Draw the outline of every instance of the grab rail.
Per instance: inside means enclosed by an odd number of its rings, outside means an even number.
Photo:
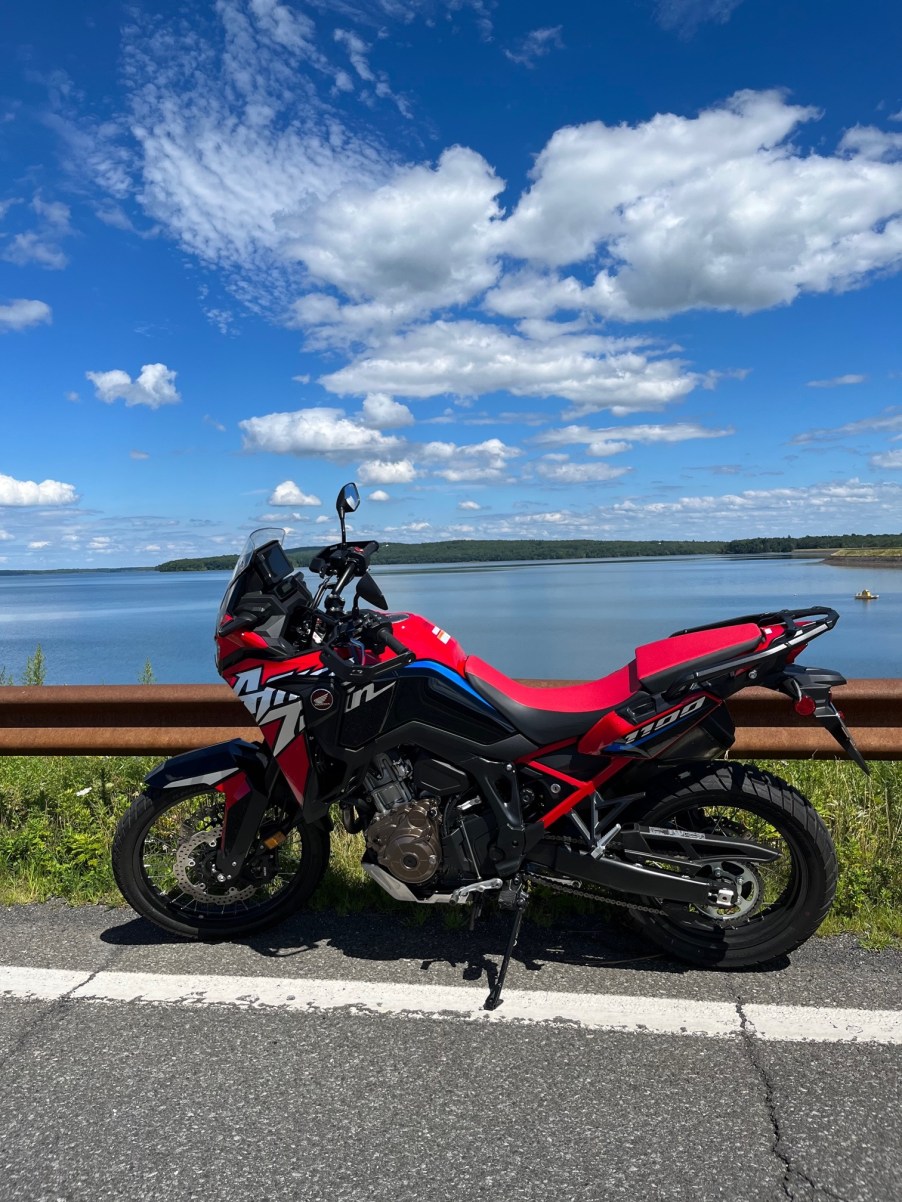
[[[172,754],[237,737],[256,739],[261,734],[246,709],[225,684],[200,685],[54,686],[0,686],[0,755]],[[734,758],[841,758],[833,738],[812,720],[797,716],[787,698],[763,689],[748,688],[727,703],[737,727],[737,739],[729,755]],[[833,694],[866,760],[902,760],[902,679],[858,679],[836,689]],[[574,681],[521,680],[522,684],[540,687],[572,685]]]

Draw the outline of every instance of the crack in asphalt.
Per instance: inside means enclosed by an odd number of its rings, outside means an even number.
[[[785,1197],[793,1202],[800,1202],[803,1196],[811,1197],[824,1196],[837,1202],[850,1202],[841,1195],[824,1184],[813,1181],[794,1160],[783,1132],[776,1100],[776,1089],[775,1084],[760,1055],[760,1042],[756,1037],[755,1029],[745,1012],[741,998],[737,996],[734,1001],[740,1022],[740,1037],[748,1059],[758,1078],[764,1092],[764,1105],[773,1133],[772,1151],[781,1168],[781,1187]],[[796,1192],[800,1186],[805,1192],[805,1196]]]

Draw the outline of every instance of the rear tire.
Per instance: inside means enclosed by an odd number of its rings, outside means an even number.
[[[148,867],[149,849],[148,838],[158,822],[165,828],[168,818],[173,849],[183,840],[184,826],[174,830],[183,813],[197,815],[222,804],[222,796],[202,786],[178,792],[177,797],[142,794],[136,797],[118,825],[112,847],[112,863],[115,879],[123,895],[135,911],[163,929],[189,939],[235,938],[270,928],[304,905],[319,884],[329,860],[329,833],[322,827],[301,823],[292,830],[292,857],[287,872],[280,874],[271,883],[263,881],[256,894],[237,902],[229,902],[227,898],[200,900],[181,891],[178,883],[167,889],[165,854],[154,853],[154,871]],[[195,827],[194,840],[203,826]]]
[[[821,925],[833,902],[837,880],[837,861],[832,839],[820,816],[807,799],[781,779],[743,764],[725,764],[700,766],[696,774],[683,772],[675,779],[673,791],[657,800],[641,817],[643,823],[703,829],[702,824],[744,814],[749,816],[751,837],[780,846],[783,860],[764,866],[753,876],[765,876],[773,868],[776,884],[760,883],[760,901],[745,914],[721,919],[689,906],[647,899],[643,902],[660,910],[657,914],[633,911],[633,921],[645,937],[672,957],[706,968],[735,969],[761,965],[787,954],[805,942]],[[765,828],[773,834],[769,837],[759,833]]]

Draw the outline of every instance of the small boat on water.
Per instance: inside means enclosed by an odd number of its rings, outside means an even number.
[[[873,594],[868,589],[864,589],[856,594],[854,599],[869,601],[878,599],[880,594]]]

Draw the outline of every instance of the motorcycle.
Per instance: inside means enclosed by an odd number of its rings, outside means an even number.
[[[314,596],[283,550],[283,530],[266,528],[250,535],[226,588],[215,629],[217,669],[258,722],[264,741],[233,740],[174,757],[153,770],[116,830],[112,860],[118,886],[134,910],[168,931],[193,939],[246,935],[274,925],[309,899],[327,869],[333,806],[347,832],[364,834],[363,870],[387,893],[404,902],[471,907],[471,926],[487,898],[512,913],[511,935],[485,1009],[496,1008],[532,886],[624,905],[646,938],[669,955],[701,967],[729,969],[764,964],[798,947],[819,928],[836,892],[837,862],[830,834],[809,800],[776,776],[723,757],[735,739],[726,699],[750,684],[783,692],[799,713],[819,721],[861,769],[869,771],[830,696],[842,674],[795,663],[801,651],[838,622],[836,610],[821,606],[748,615],[685,630],[638,648],[627,665],[592,682],[545,688],[520,684],[464,650],[450,634],[417,614],[391,611],[369,568],[379,542],[347,541],[345,517],[360,505],[357,487],[348,483],[337,498],[342,541],[321,549],[309,566],[320,582]],[[355,582],[349,611],[343,594]]]

